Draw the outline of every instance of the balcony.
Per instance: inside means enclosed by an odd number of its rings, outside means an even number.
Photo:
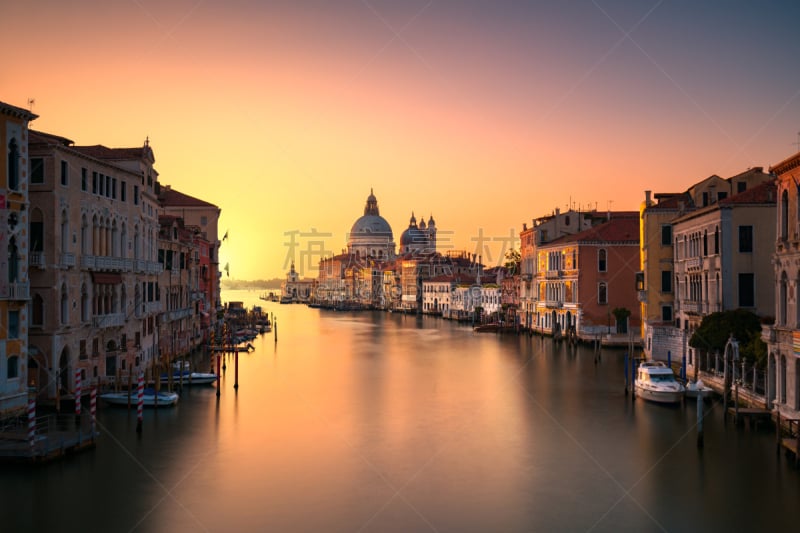
[[[699,302],[682,301],[680,304],[680,309],[685,312],[690,313],[697,313],[701,312],[702,304]]]
[[[554,301],[548,300],[546,301],[545,302],[545,307],[549,309],[559,309],[563,307],[563,302],[559,301]]]
[[[563,277],[564,273],[562,270],[548,270],[545,274],[545,278],[548,279],[558,279]]]
[[[645,290],[639,290],[641,291],[637,291],[637,301],[641,303],[646,302],[647,302],[647,291]]]
[[[93,327],[98,328],[120,327],[125,324],[125,317],[124,313],[113,313],[111,314],[101,315],[93,317],[92,321]]]
[[[183,308],[169,311],[165,313],[165,321],[177,321],[192,316],[193,308]]]
[[[46,268],[46,264],[44,252],[40,251],[32,252],[31,251],[30,256],[29,262],[30,266],[43,270],[47,269]]]
[[[59,264],[61,268],[66,269],[71,268],[76,266],[76,259],[74,254],[70,253],[61,253]]]
[[[160,301],[156,301],[152,302],[148,302],[144,304],[145,308],[145,313],[148,314],[159,313],[162,309],[162,305]]]
[[[29,282],[22,283],[19,282],[15,283],[8,283],[8,300],[21,300],[19,301],[29,300],[30,286]]]
[[[684,264],[687,271],[690,270],[700,270],[702,267],[702,258],[698,257],[694,257],[685,260]]]

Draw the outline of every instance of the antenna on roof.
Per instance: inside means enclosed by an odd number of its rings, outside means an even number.
[[[29,107],[29,111],[33,112],[32,111],[32,109],[35,103],[35,98],[28,98],[27,102]]]

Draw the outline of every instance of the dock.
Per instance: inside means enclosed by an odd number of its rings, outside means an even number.
[[[27,462],[31,463],[46,462],[70,454],[93,448],[98,434],[93,430],[90,417],[87,413],[79,417],[73,414],[50,414],[36,417],[36,427],[32,440],[26,426],[21,425],[2,428],[0,432],[0,462]]]
[[[800,465],[800,459],[799,455],[800,445],[800,418],[792,418],[781,416],[779,409],[776,415],[776,449],[778,452],[782,449],[794,455],[795,466]],[[784,424],[786,427],[786,432],[783,431]]]
[[[736,425],[743,421],[750,427],[756,430],[759,422],[763,420],[769,421],[772,415],[772,411],[764,408],[742,407],[728,407],[727,414],[731,416],[735,425]]]

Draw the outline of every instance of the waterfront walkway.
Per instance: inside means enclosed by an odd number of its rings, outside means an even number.
[[[27,419],[20,418],[4,427],[0,432],[0,461],[23,462],[37,462],[46,461],[89,448],[94,447],[97,434],[92,428],[90,415],[83,413],[80,417],[73,414],[49,414],[36,417],[36,427],[32,443],[29,437]]]

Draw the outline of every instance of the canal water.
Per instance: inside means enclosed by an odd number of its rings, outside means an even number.
[[[474,333],[467,327],[435,318],[383,313],[345,313],[260,302],[253,291],[228,291],[222,299],[262,305],[277,318],[277,343],[271,332],[254,340],[255,351],[239,356],[239,391],[234,390],[234,361],[228,358],[219,399],[214,387],[186,387],[177,408],[146,411],[142,434],[137,436],[135,411],[109,407],[99,409],[100,438],[96,449],[39,467],[2,465],[0,491],[3,519],[0,531],[274,532],[339,531],[399,532],[576,531],[764,531],[793,528],[800,524],[800,474],[775,448],[773,433],[724,427],[720,403],[706,404],[705,448],[696,448],[696,410],[693,401],[680,408],[633,401],[624,393],[623,352],[607,350],[597,363],[590,348],[569,349],[538,337]]]

